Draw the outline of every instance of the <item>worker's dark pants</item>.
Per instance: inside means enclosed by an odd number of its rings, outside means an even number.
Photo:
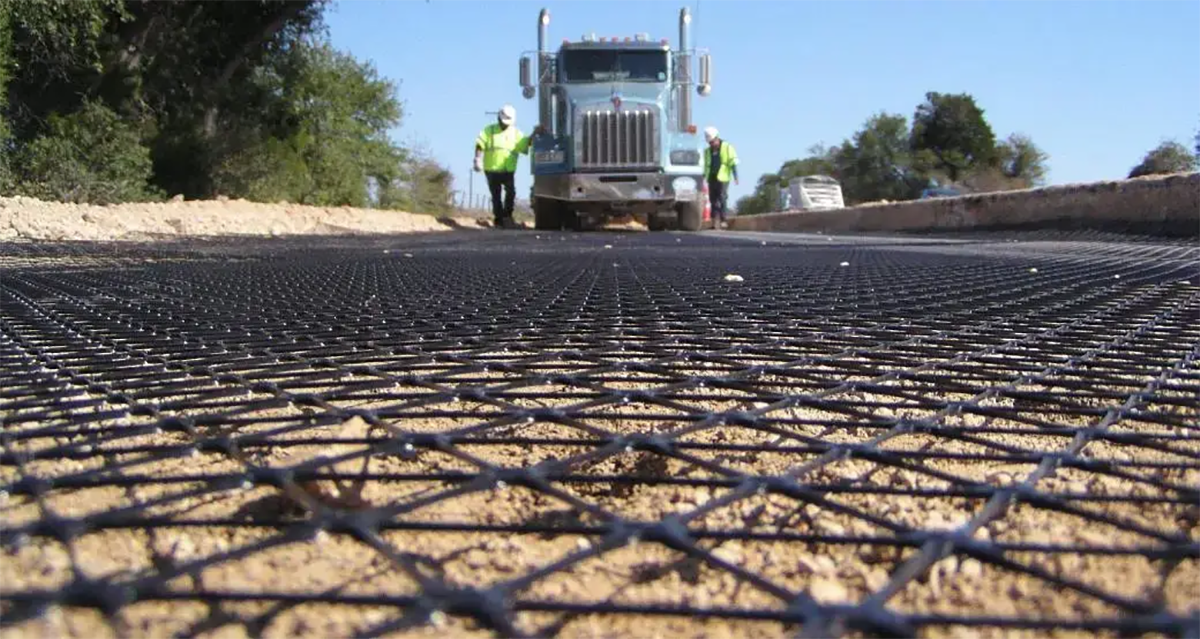
[[[486,172],[487,179],[491,197],[494,221],[498,224],[506,219],[511,220],[513,215],[515,199],[514,172]],[[501,204],[501,190],[502,186],[506,191]]]
[[[715,221],[726,221],[726,208],[728,192],[728,183],[713,179],[708,179],[708,189],[711,208],[712,219]]]

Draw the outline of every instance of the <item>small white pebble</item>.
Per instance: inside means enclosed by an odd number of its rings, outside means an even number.
[[[606,249],[611,249],[614,247],[610,244],[607,244],[603,246]]]
[[[865,582],[872,591],[877,591],[881,589],[887,584],[889,577],[887,572],[880,568],[874,568],[864,573]]]
[[[844,261],[840,263],[840,266],[845,267],[849,266],[849,262],[845,261]]]
[[[1037,273],[1038,271],[1039,270],[1035,267],[1033,267],[1029,269],[1029,272],[1033,273]]]
[[[848,597],[848,592],[845,587],[835,578],[819,578],[811,581],[809,587],[809,594],[820,603],[827,604],[844,602]]]
[[[767,244],[767,242],[762,240],[761,245],[766,246]]]
[[[430,615],[430,622],[436,627],[443,627],[446,623],[446,616],[443,612],[439,611],[433,611]]]
[[[577,539],[577,547],[581,550],[587,550],[591,548],[591,543],[588,539],[584,538]]]
[[[959,564],[959,573],[969,578],[978,578],[982,576],[983,572],[983,565],[979,560],[973,559],[967,559]]]
[[[384,249],[383,252],[384,254],[388,254],[390,253],[390,249]]]
[[[1115,276],[1114,274],[1114,279],[1120,279],[1120,274],[1116,274]]]
[[[725,281],[734,282],[741,282],[745,280],[742,276],[735,274],[727,274],[724,278]]]
[[[403,257],[410,258],[414,257],[413,254],[409,253],[405,253]]]
[[[682,241],[681,238],[676,238],[675,242],[676,241],[678,243]]]

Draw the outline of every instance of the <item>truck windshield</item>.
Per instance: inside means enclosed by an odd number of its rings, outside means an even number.
[[[653,82],[664,82],[667,78],[667,56],[666,51],[636,50],[575,49],[563,52],[562,63],[562,81],[572,83],[616,81]]]

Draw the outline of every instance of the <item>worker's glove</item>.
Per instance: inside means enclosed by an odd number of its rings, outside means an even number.
[[[481,172],[483,168],[483,163],[481,157],[476,157],[474,160],[474,172]]]

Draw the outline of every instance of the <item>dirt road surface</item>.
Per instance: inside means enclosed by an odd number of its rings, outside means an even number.
[[[0,637],[431,637],[452,636],[661,637],[828,636],[1017,637],[1170,636],[1195,627],[1200,599],[1200,283],[1194,243],[1080,234],[986,234],[921,237],[455,231],[391,237],[236,239],[147,243],[0,242]]]

